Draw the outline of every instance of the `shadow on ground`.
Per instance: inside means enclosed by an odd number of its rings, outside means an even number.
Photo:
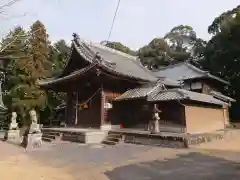
[[[111,180],[131,180],[135,179],[140,180],[175,180],[221,180],[235,180],[240,179],[240,164],[238,163],[215,157],[208,155],[203,154],[196,152],[192,152],[192,153],[181,155],[174,159],[164,160],[166,161],[157,160],[141,163],[136,164],[132,164],[116,168],[114,170],[105,172],[105,175]]]

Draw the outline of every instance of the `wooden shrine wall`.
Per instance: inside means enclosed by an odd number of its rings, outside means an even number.
[[[101,93],[99,90],[92,98],[91,96],[97,91],[90,91],[83,94],[78,93],[78,101],[76,104],[76,93],[68,93],[67,110],[66,117],[68,126],[75,126],[89,128],[96,128],[100,127],[101,123]],[[76,115],[77,117],[77,122],[76,119]]]
[[[113,107],[113,103],[113,100],[117,97],[121,95],[121,93],[120,92],[104,91],[104,102],[103,106],[106,106],[103,109],[104,117],[103,124],[113,124],[118,115],[116,107]],[[106,108],[108,102],[112,107],[110,108]]]
[[[144,99],[137,99],[133,100],[128,100],[117,102],[119,101],[114,102],[114,110],[117,115],[114,122],[112,123],[121,124],[127,128],[144,128],[148,123],[151,117],[151,114],[149,113],[148,102]]]

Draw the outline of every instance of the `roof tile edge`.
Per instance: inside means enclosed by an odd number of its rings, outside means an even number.
[[[117,50],[104,46],[99,43],[96,43],[92,41],[82,38],[80,38],[79,41],[86,44],[86,45],[95,46],[95,47],[110,51],[110,52],[126,57],[133,60],[137,60],[138,58],[137,56],[133,56]]]

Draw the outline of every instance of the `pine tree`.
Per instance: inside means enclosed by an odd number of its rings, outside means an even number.
[[[13,31],[9,31],[11,32],[3,39],[2,43],[2,47],[5,50],[1,52],[1,57],[3,57],[7,59],[4,64],[4,67],[6,71],[6,78],[4,84],[3,90],[4,90],[8,93],[5,93],[4,100],[5,104],[11,112],[12,108],[16,108],[16,106],[14,107],[13,102],[19,102],[21,96],[20,96],[23,92],[18,89],[18,84],[21,84],[21,77],[18,75],[22,73],[20,64],[21,65],[20,61],[23,59],[28,58],[26,52],[26,40],[27,36],[25,31],[20,27],[16,27]]]
[[[22,87],[24,90],[24,101],[23,99],[21,103],[24,105],[25,111],[29,111],[31,108],[35,108],[37,110],[42,110],[46,106],[47,102],[46,92],[39,87],[36,82],[41,79],[43,79],[51,75],[51,64],[49,60],[48,61],[49,55],[49,51],[48,36],[46,32],[46,30],[44,26],[40,21],[37,21],[31,26],[30,33],[28,52],[29,54],[29,59],[25,58],[22,62],[21,61],[24,72],[24,85],[23,83]]]
[[[8,85],[9,91],[9,96],[11,99],[11,105],[20,112],[18,114],[22,116],[23,124],[29,124],[27,116],[30,109],[34,108],[38,111],[44,109],[47,103],[46,92],[38,87],[36,82],[40,79],[45,78],[50,75],[51,68],[51,64],[48,59],[49,55],[48,42],[48,38],[45,27],[40,21],[36,21],[31,27],[27,37],[21,45],[23,50],[17,51],[16,49],[16,56],[14,57],[12,62],[8,64],[8,69],[12,71],[12,75],[9,76],[9,81]]]
[[[52,62],[51,76],[55,77],[61,74],[66,64],[68,58],[69,52],[70,54],[71,49],[64,40],[60,40],[50,45],[49,44],[50,54],[49,60]],[[47,92],[48,101],[46,109],[45,108],[44,112],[41,112],[41,118],[45,120],[49,119],[54,113],[54,108],[55,108],[59,105],[65,102],[66,97],[66,93],[58,92],[56,92],[49,90]]]
[[[64,40],[60,39],[62,40],[60,40],[56,42],[52,45],[50,47],[50,61],[53,63],[52,72],[53,73],[52,76],[56,76],[60,74],[63,70],[66,64],[68,56],[71,50],[71,49]]]

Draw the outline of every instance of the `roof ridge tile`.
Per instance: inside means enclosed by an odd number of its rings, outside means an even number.
[[[100,44],[101,43],[97,43],[83,38],[77,40],[86,44],[86,45],[95,46],[95,47],[103,49],[116,54],[126,57],[132,60],[136,60],[139,58],[136,56],[130,55],[128,54],[114,49]]]

